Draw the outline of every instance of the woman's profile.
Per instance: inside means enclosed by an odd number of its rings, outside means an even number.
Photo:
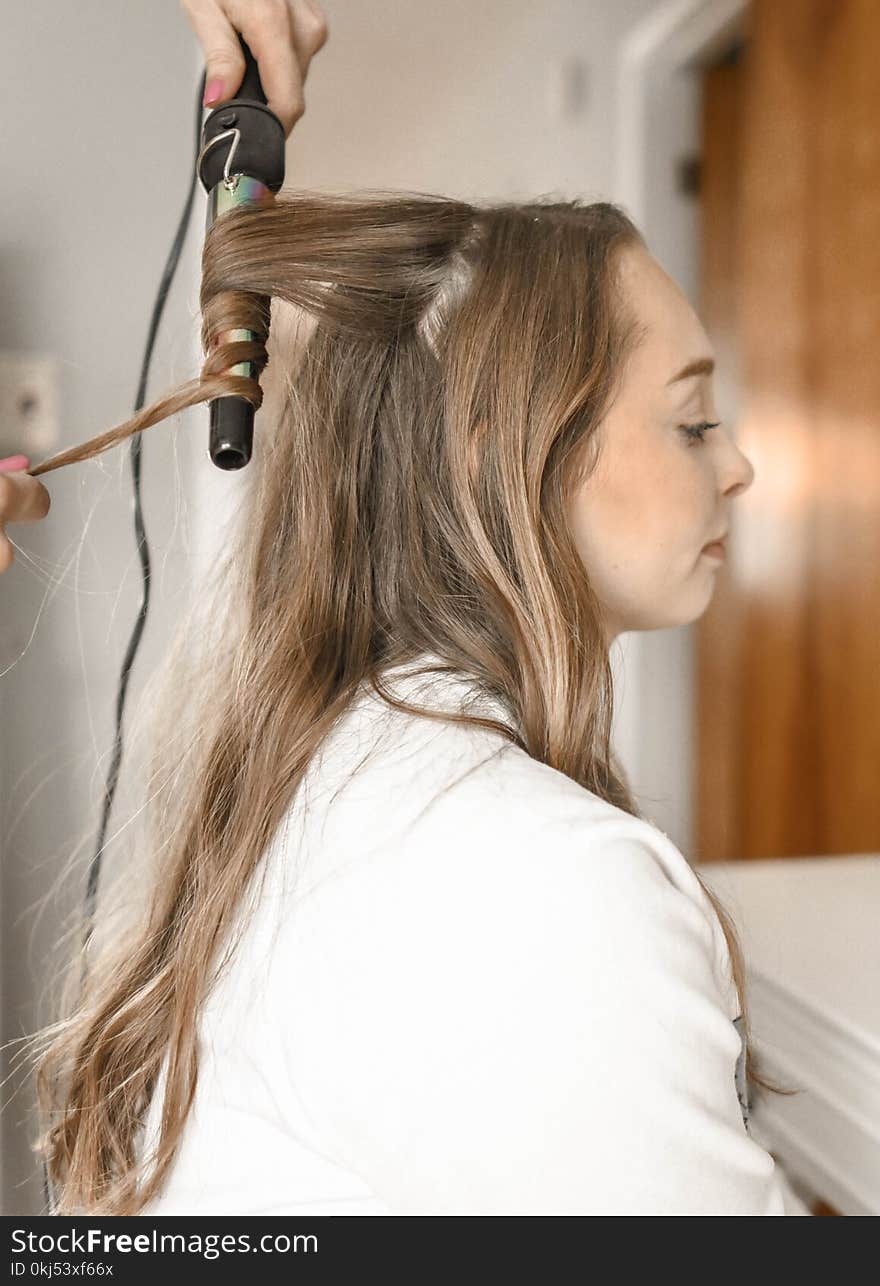
[[[471,203],[428,193],[282,191],[268,206],[226,214],[205,238],[201,292],[203,372],[125,424],[31,472],[84,460],[183,409],[234,392],[262,405],[261,384],[228,372],[245,360],[275,381],[257,422],[248,489],[214,578],[176,638],[156,699],[143,792],[113,927],[91,945],[84,991],[72,960],[69,1012],[45,1036],[37,1069],[45,1156],[61,1214],[476,1213],[785,1213],[779,1172],[748,1126],[748,1086],[772,1090],[749,1040],[744,964],[732,919],[676,846],[641,814],[611,747],[613,684],[608,650],[620,633],[687,625],[709,607],[720,560],[705,547],[725,537],[754,472],[713,404],[710,343],[697,315],[621,207],[605,201]],[[291,323],[269,329],[264,297]],[[254,332],[255,343],[228,342],[236,327]]]

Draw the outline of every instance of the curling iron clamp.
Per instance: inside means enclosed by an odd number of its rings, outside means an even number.
[[[237,96],[211,111],[203,125],[201,150],[197,162],[198,177],[207,194],[206,234],[216,219],[241,204],[261,204],[271,199],[283,184],[285,171],[285,133],[280,119],[268,108],[256,61],[242,37],[238,35],[247,67]],[[252,453],[254,408],[246,398],[227,395],[210,401],[210,458],[217,467],[227,470],[243,468],[249,461]],[[240,328],[222,332],[217,342],[253,341],[256,337],[249,329]],[[254,378],[254,363],[246,361],[233,366],[229,373]]]

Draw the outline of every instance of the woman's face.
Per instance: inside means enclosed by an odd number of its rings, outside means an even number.
[[[731,523],[730,502],[751,484],[755,471],[724,425],[706,431],[703,442],[690,438],[680,426],[718,420],[710,374],[672,380],[680,370],[695,359],[713,357],[706,333],[685,295],[646,249],[633,247],[620,253],[621,281],[646,335],[633,353],[616,400],[599,427],[600,454],[595,470],[574,495],[570,515],[575,542],[604,610],[609,644],[620,632],[675,627],[698,619],[710,602],[720,562],[701,551],[706,544],[726,534]]]

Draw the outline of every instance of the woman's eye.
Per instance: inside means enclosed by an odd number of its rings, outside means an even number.
[[[688,439],[688,446],[703,442],[705,434],[708,430],[719,426],[722,422],[701,422],[696,424],[690,425],[683,424],[678,426],[685,434]]]

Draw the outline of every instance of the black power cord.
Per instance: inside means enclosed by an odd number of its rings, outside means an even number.
[[[83,943],[81,985],[85,985],[88,950],[91,942],[101,860],[109,818],[117,786],[123,746],[122,721],[129,678],[146,622],[150,587],[150,558],[141,504],[141,464],[142,438],[140,430],[131,439],[130,456],[133,480],[134,526],[143,576],[143,596],[123,663],[117,691],[115,744],[104,797],[99,837],[89,871],[85,911],[86,931]],[[189,225],[198,176],[197,165],[202,144],[201,135],[206,72],[200,78],[196,107],[195,146],[190,187],[172,246],[165,267],[152,313],[133,414],[143,408],[155,339]],[[48,1214],[54,1214],[54,1200],[45,1157],[43,1163],[44,1200]]]

